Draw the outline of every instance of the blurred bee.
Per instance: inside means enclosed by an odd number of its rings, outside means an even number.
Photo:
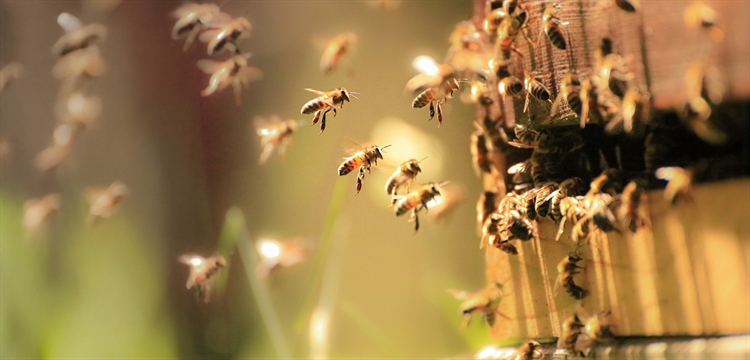
[[[304,104],[301,110],[301,114],[315,114],[313,120],[312,125],[316,124],[321,117],[322,112],[321,133],[325,130],[326,122],[326,114],[332,110],[335,117],[337,114],[337,105],[339,109],[343,107],[344,102],[350,102],[350,95],[356,99],[359,93],[355,92],[349,92],[343,87],[324,92],[308,88],[305,89],[305,90],[318,94],[318,97]]]
[[[514,76],[508,76],[501,79],[498,83],[498,90],[501,95],[514,97],[521,94],[524,89],[525,84],[521,80]]]
[[[79,127],[75,127],[70,124],[61,124],[56,127],[53,134],[53,144],[43,150],[39,153],[35,159],[35,166],[41,171],[46,171],[57,167],[65,160],[66,160],[72,151],[73,146],[80,132]]]
[[[631,13],[638,11],[640,8],[640,4],[639,0],[614,0],[614,2],[618,8]]]
[[[611,53],[604,56],[601,60],[601,66],[597,69],[598,71],[597,79],[599,80],[598,89],[608,89],[615,95],[620,98],[624,98],[626,91],[630,88],[629,84],[634,76],[626,64],[628,60],[617,54],[611,54]]]
[[[522,34],[531,47],[533,47],[533,43],[528,37],[525,31],[524,31],[528,25],[529,16],[527,11],[523,10],[514,15],[507,16],[502,20],[497,29],[497,36],[495,52],[502,62],[511,60],[511,52],[515,52],[519,57],[524,58],[523,54],[518,50],[515,44],[515,40],[519,34]]]
[[[222,16],[216,16],[204,26],[209,29],[200,34],[199,39],[202,42],[207,43],[207,54],[212,55],[226,49],[236,54],[240,54],[240,50],[237,44],[237,42],[250,36],[251,24],[246,18],[242,17],[227,20],[228,17]]]
[[[575,314],[565,320],[561,325],[561,334],[558,340],[557,348],[565,350],[569,352],[577,352],[576,345],[578,338],[582,333],[584,326],[577,314]]]
[[[566,41],[561,29],[560,26],[567,26],[569,22],[563,22],[557,17],[557,13],[562,7],[558,4],[554,3],[547,5],[543,13],[542,20],[543,23],[542,30],[553,45],[559,49],[564,50],[566,49]]]
[[[338,168],[338,173],[340,177],[346,175],[355,169],[359,167],[359,173],[357,179],[357,191],[355,195],[360,192],[365,175],[364,171],[367,170],[370,174],[372,165],[377,165],[377,159],[383,159],[382,150],[392,145],[386,145],[381,148],[376,145],[363,148],[353,155],[345,159],[343,163]]]
[[[543,358],[544,354],[542,349],[542,345],[538,342],[534,340],[528,340],[520,346],[517,350],[515,360],[538,360]]]
[[[533,73],[525,72],[525,76],[524,87],[527,93],[524,108],[524,112],[528,111],[529,99],[530,96],[540,101],[547,102],[551,102],[550,98],[551,96],[549,90],[540,82],[538,77]]]
[[[248,58],[252,55],[248,53],[244,55],[236,55],[225,61],[221,62],[205,59],[199,60],[197,66],[207,74],[211,75],[208,87],[202,91],[201,95],[205,97],[210,95],[217,91],[222,90],[231,84],[233,87],[237,106],[241,105],[241,95],[242,87],[247,89],[250,83],[260,79],[263,75],[262,71],[248,64]]]
[[[562,79],[558,95],[553,103],[550,113],[553,115],[557,113],[562,100],[564,99],[572,111],[573,111],[580,116],[583,110],[583,103],[581,97],[581,82],[577,74],[569,72]]]
[[[713,144],[722,144],[726,142],[727,136],[724,132],[712,124],[709,120],[712,114],[712,109],[711,104],[719,104],[723,99],[725,90],[725,86],[721,80],[719,70],[713,67],[706,69],[704,62],[694,62],[690,67],[686,75],[686,83],[688,98],[685,108],[681,115],[690,128],[702,139],[707,142]]]
[[[475,53],[480,53],[485,51],[485,42],[486,40],[477,29],[473,22],[469,21],[462,21],[457,24],[452,32],[449,36],[450,47],[448,53],[448,59],[450,59],[452,54],[457,52],[461,52],[464,50]]]
[[[483,130],[480,129],[471,134],[471,147],[472,163],[476,174],[480,177],[482,173],[492,173],[492,163],[490,157],[490,148],[487,142],[487,138]]]
[[[187,289],[196,293],[199,299],[206,303],[210,302],[211,289],[221,270],[227,266],[226,260],[223,256],[219,255],[206,258],[196,255],[183,255],[179,257],[179,261],[191,267],[186,286]]]
[[[112,216],[117,212],[118,208],[125,196],[129,195],[129,188],[123,183],[119,181],[115,181],[107,188],[91,188],[86,190],[86,197],[90,205],[89,212],[89,222],[93,224],[97,220],[100,218],[108,218]]]
[[[595,121],[603,121],[602,108],[606,106],[600,106],[599,101],[599,96],[597,88],[597,82],[589,78],[587,78],[581,81],[579,98],[581,103],[581,111],[579,115],[581,128],[585,128],[591,115]]]
[[[416,75],[409,80],[406,85],[406,90],[413,93],[419,93],[431,88],[439,87],[447,81],[450,81],[455,79],[458,72],[452,64],[443,64],[439,65],[430,59],[424,58],[415,59],[415,64],[422,64],[414,66],[420,66],[429,67],[429,71],[422,70],[420,74]],[[431,65],[425,65],[425,63],[431,63]]]
[[[107,34],[106,28],[99,24],[92,24],[83,26],[80,20],[71,14],[63,12],[57,18],[58,24],[67,32],[52,46],[52,54],[61,57],[77,50],[86,48],[99,42],[104,40]]]
[[[664,198],[674,205],[681,200],[691,201],[693,199],[692,192],[692,172],[688,170],[678,167],[663,167],[656,170],[655,176],[662,180],[669,181],[664,191]]]
[[[538,147],[539,139],[541,135],[538,131],[531,129],[521,124],[517,123],[514,129],[514,131],[517,141],[515,140],[508,141],[509,144],[515,147],[522,148],[534,148]]]
[[[555,241],[559,241],[561,236],[564,231],[565,224],[568,220],[575,225],[574,226],[578,224],[579,220],[586,218],[586,212],[579,206],[579,201],[584,197],[577,197],[570,196],[563,198],[560,202],[560,209],[561,219]],[[588,229],[580,229],[575,230],[579,232],[575,241],[577,243],[582,240],[581,236],[586,237],[588,234],[579,233]],[[584,226],[582,223],[580,226]]]
[[[498,283],[490,285],[475,293],[471,293],[464,291],[449,289],[448,292],[462,302],[459,306],[459,310],[464,319],[462,323],[462,327],[466,327],[471,323],[472,314],[476,313],[480,313],[490,326],[493,326],[496,320],[496,315],[504,316],[498,312],[497,309],[502,299],[502,284]]]
[[[499,26],[502,22],[509,14],[502,8],[491,9],[491,2],[488,1],[486,4],[488,8],[485,12],[485,18],[483,21],[483,25],[482,27],[486,35],[492,40],[497,34],[497,30]]]
[[[490,89],[489,83],[487,81],[477,77],[475,77],[470,83],[471,85],[469,93],[467,97],[462,97],[465,103],[477,103],[486,108],[492,105],[495,102],[492,98],[492,93]]]
[[[190,47],[199,33],[205,29],[206,24],[213,22],[215,18],[220,18],[222,23],[230,20],[229,15],[221,12],[219,7],[212,3],[201,4],[191,3],[185,3],[171,13],[172,17],[177,19],[172,31],[172,38],[175,40],[185,38],[185,43],[183,49],[184,52]]]
[[[59,59],[52,69],[52,74],[55,79],[63,81],[60,92],[62,94],[69,94],[76,87],[79,80],[84,77],[91,78],[95,78],[100,76],[106,72],[107,66],[103,59],[97,46],[93,46],[71,53]]]
[[[297,128],[297,121],[293,120],[288,120],[282,121],[279,117],[274,115],[271,119],[270,123],[266,123],[264,119],[256,118],[256,134],[261,137],[260,144],[263,149],[260,155],[259,162],[262,165],[266,163],[277,146],[279,154],[282,158],[285,155],[286,149],[291,142],[291,135]]]
[[[650,222],[644,208],[646,204],[646,194],[644,189],[638,185],[635,181],[631,181],[625,188],[621,196],[621,202],[618,211],[618,217],[626,223],[631,232],[635,233],[639,229],[645,227],[650,227]]]
[[[620,192],[622,188],[622,182],[623,174],[618,169],[610,168],[603,172],[590,183],[590,189],[586,195],[590,195],[602,192],[613,194]]]
[[[43,229],[52,216],[60,209],[60,194],[53,193],[42,197],[28,200],[24,202],[22,223],[29,236],[33,236]]]
[[[610,208],[612,202],[612,198],[609,194],[603,193],[597,193],[599,194],[588,195],[583,198],[583,206],[595,226],[604,232],[619,231],[616,227],[616,219]]]
[[[577,254],[571,253],[562,260],[557,266],[558,276],[555,283],[554,294],[556,297],[559,287],[562,287],[569,295],[578,300],[582,299],[588,295],[588,291],[575,283],[574,276],[582,272],[579,270],[584,268],[576,264],[584,259]]]
[[[531,169],[531,162],[529,158],[527,160],[516,164],[512,166],[508,169],[508,174],[513,175],[512,178],[513,191],[520,194],[528,190],[534,186],[530,171]],[[531,216],[528,217],[532,220],[534,219]]]
[[[421,170],[420,164],[425,158],[421,160],[411,159],[401,164],[386,182],[385,189],[387,194],[391,195],[392,199],[391,205],[395,204],[397,197],[397,191],[405,184],[407,188],[407,192],[409,192],[411,184]]]
[[[266,280],[270,274],[276,269],[290,267],[304,261],[307,257],[308,247],[304,239],[298,237],[281,242],[274,240],[266,239],[256,242],[256,249],[260,257],[260,261],[257,265],[256,270],[256,274],[260,280]]]
[[[709,67],[701,61],[697,61],[692,63],[686,74],[685,80],[688,96],[689,98],[701,97],[714,105],[720,104],[723,100],[726,89],[720,70],[715,67]]]
[[[585,323],[584,334],[592,340],[597,342],[606,344],[612,342],[614,335],[613,331],[614,326],[611,321],[611,311],[602,311],[596,315],[588,318]]]
[[[724,33],[716,24],[718,17],[717,12],[709,5],[702,1],[697,1],[685,8],[684,16],[684,20],[687,25],[694,28],[701,28],[706,30],[714,41],[723,41]]]
[[[459,184],[449,184],[440,188],[441,196],[432,198],[427,204],[430,210],[428,215],[437,221],[447,218],[452,214],[463,201],[466,195],[464,187]]]
[[[399,197],[396,201],[395,206],[395,210],[396,216],[400,216],[411,210],[412,212],[412,216],[410,220],[415,222],[415,232],[419,230],[419,224],[418,213],[423,207],[427,211],[429,210],[428,203],[436,197],[442,195],[440,190],[446,183],[437,184],[433,182],[430,182],[411,192],[404,196]]]
[[[624,131],[628,133],[632,132],[635,124],[644,124],[649,120],[650,102],[649,97],[633,86],[626,92],[622,102],[622,116],[610,121],[604,129],[611,133],[616,132],[620,125],[622,125]]]
[[[484,191],[480,197],[477,203],[477,220],[480,225],[483,225],[489,216],[497,210],[498,202],[498,196],[497,192],[493,191]]]
[[[571,236],[572,241],[577,244],[582,244],[590,239],[592,232],[592,219],[587,215],[577,217],[577,221],[572,229]]]
[[[59,102],[55,107],[55,113],[56,117],[60,122],[70,124],[77,127],[84,128],[90,127],[99,117],[101,113],[102,105],[101,99],[97,96],[86,96],[77,91],[68,97],[66,101]]]
[[[13,80],[18,79],[22,75],[23,71],[23,66],[16,62],[12,62],[7,64],[0,69],[0,94],[4,90],[5,86]]]
[[[569,196],[575,196],[579,194],[584,186],[582,179],[575,177],[577,178],[571,178],[564,181],[559,185],[558,189],[550,193],[546,201],[550,201],[549,210],[550,217],[556,224],[562,220],[563,216],[561,205],[563,199]]]
[[[357,35],[350,31],[349,32],[345,32],[334,37],[329,41],[323,54],[320,63],[321,72],[327,75],[336,69],[342,57],[343,56],[350,51],[357,41]]]
[[[559,189],[558,184],[553,182],[549,182],[537,188],[538,190],[535,191],[535,210],[536,214],[540,217],[544,217],[550,214],[550,212],[553,196],[550,196]]]
[[[459,89],[459,84],[457,79],[452,79],[443,83],[441,86],[425,90],[415,98],[412,104],[412,108],[421,108],[429,104],[430,116],[429,120],[433,119],[435,115],[435,108],[437,108],[438,124],[439,128],[442,123],[442,105],[446,103],[448,99],[452,96],[455,91]]]

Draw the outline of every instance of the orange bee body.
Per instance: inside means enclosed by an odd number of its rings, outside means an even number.
[[[335,117],[337,114],[337,108],[342,108],[345,101],[350,103],[350,95],[355,98],[358,93],[348,91],[343,87],[324,92],[308,88],[305,89],[305,90],[318,94],[318,97],[305,103],[301,109],[301,114],[315,114],[313,120],[312,125],[316,124],[321,117],[322,112],[321,133],[325,130],[326,122],[326,115],[329,111],[333,111]]]
[[[248,65],[247,59],[250,55],[246,54],[244,55],[237,55],[223,62],[220,62],[204,59],[198,61],[197,66],[207,74],[211,75],[208,87],[202,91],[201,96],[208,96],[217,91],[222,90],[231,84],[233,87],[235,95],[235,101],[238,106],[242,103],[240,95],[242,87],[248,88],[250,82],[256,81],[262,77],[262,71],[257,68]]]
[[[416,177],[419,172],[421,172],[421,168],[417,159],[410,159],[400,165],[398,169],[392,174],[386,182],[385,189],[387,194],[391,195],[394,203],[396,199],[396,194],[399,188],[404,185],[407,185],[407,192],[412,182]]]
[[[322,56],[320,63],[320,69],[325,74],[329,74],[337,68],[342,57],[349,52],[351,48],[357,41],[357,36],[352,32],[346,32],[336,36],[330,40]]]
[[[339,176],[343,176],[353,171],[354,169],[359,168],[359,173],[357,179],[357,190],[356,195],[360,192],[365,175],[363,171],[367,170],[370,174],[372,164],[377,165],[377,159],[383,159],[382,150],[390,146],[389,144],[381,148],[376,145],[373,146],[367,147],[359,151],[353,155],[345,159],[343,163],[339,166],[338,171]]]
[[[418,189],[407,194],[407,195],[397,198],[395,204],[395,210],[396,216],[400,216],[411,210],[413,211],[412,217],[410,221],[415,221],[415,231],[419,230],[418,212],[422,209],[428,209],[427,204],[437,196],[441,196],[440,185],[433,182],[421,186],[419,189]]]
[[[221,270],[226,267],[226,259],[219,255],[206,258],[196,255],[183,255],[179,257],[179,261],[190,266],[190,273],[186,285],[187,289],[196,292],[199,298],[205,303],[210,302],[211,287]]]

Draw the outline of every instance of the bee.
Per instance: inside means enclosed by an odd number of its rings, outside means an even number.
[[[269,239],[264,239],[256,242],[256,249],[260,257],[260,260],[256,268],[256,274],[260,280],[266,280],[271,273],[276,269],[290,267],[304,261],[307,257],[308,247],[304,239],[299,237],[281,242]]]
[[[57,18],[58,24],[67,32],[52,46],[52,54],[56,56],[62,57],[74,51],[86,48],[104,40],[107,34],[106,28],[99,24],[91,24],[83,26],[80,20],[71,14],[63,12]]]
[[[473,22],[467,21],[462,21],[457,24],[449,36],[449,41],[450,45],[448,58],[450,59],[452,53],[459,52],[463,50],[468,50],[469,52],[478,53],[484,52],[485,44],[485,40],[482,35],[477,29]],[[486,11],[489,17],[490,11]]]
[[[528,340],[520,346],[517,350],[515,360],[534,360],[543,359],[544,355],[541,344],[534,340]]]
[[[436,64],[433,59],[431,62],[434,68],[428,72],[423,72],[411,78],[406,85],[406,90],[413,93],[419,93],[429,89],[442,86],[445,82],[454,80],[459,71],[451,64]]]
[[[57,118],[60,122],[73,125],[77,127],[87,128],[93,124],[99,117],[101,113],[102,105],[101,99],[97,96],[84,96],[81,92],[77,91],[67,98],[67,101],[63,101],[56,105],[55,112]]]
[[[551,114],[556,114],[562,99],[564,99],[572,111],[573,111],[580,116],[582,113],[584,104],[580,96],[582,87],[581,82],[577,74],[570,72],[563,77],[560,87],[560,91],[554,102],[550,111]]]
[[[638,185],[635,181],[631,181],[625,188],[621,196],[621,203],[618,209],[618,217],[628,224],[628,228],[634,233],[641,228],[650,226],[648,217],[643,208],[646,202],[646,194],[644,189]]]
[[[712,104],[717,105],[721,103],[724,97],[726,87],[722,80],[720,71],[715,67],[707,67],[705,63],[698,61],[691,64],[686,74],[685,81],[689,99],[699,97],[703,98]]]
[[[571,178],[560,183],[558,189],[552,192],[545,201],[550,201],[549,215],[556,224],[562,220],[563,216],[561,205],[563,199],[564,199],[572,194],[577,194],[584,185],[582,179],[578,178]]]
[[[629,84],[634,76],[627,66],[627,60],[618,54],[611,54],[611,53],[604,56],[601,60],[601,65],[598,69],[597,79],[599,80],[598,88],[603,89],[609,89],[613,94],[622,99],[629,88]]]
[[[590,195],[602,192],[607,192],[611,194],[619,192],[622,188],[622,179],[623,175],[619,170],[614,168],[610,168],[603,172],[590,183],[590,189],[586,195]]]
[[[438,128],[442,123],[442,105],[446,103],[448,99],[452,96],[455,91],[459,89],[459,84],[457,79],[452,79],[443,83],[441,86],[427,89],[418,95],[414,100],[412,104],[412,108],[421,108],[429,104],[430,116],[429,120],[433,119],[435,115],[435,108],[437,108],[438,124]]]
[[[108,218],[112,216],[117,212],[118,208],[122,201],[129,193],[129,188],[123,183],[119,181],[114,181],[108,188],[100,189],[87,189],[86,193],[86,197],[90,205],[89,212],[89,222],[93,224],[98,218]]]
[[[475,79],[471,81],[471,85],[468,97],[461,98],[466,103],[477,103],[481,105],[486,108],[492,105],[494,102],[490,88],[488,82],[482,79],[475,77]]]
[[[16,62],[12,62],[7,64],[0,69],[0,92],[2,92],[8,83],[19,78],[23,72],[23,66]]]
[[[407,187],[407,192],[409,192],[411,184],[421,170],[420,164],[421,160],[410,159],[400,165],[396,170],[389,178],[386,182],[385,189],[386,193],[392,196],[392,205],[394,204],[397,198],[397,191],[401,186],[406,185]]]
[[[542,21],[543,23],[542,30],[553,45],[559,49],[564,50],[566,49],[566,41],[561,29],[560,26],[567,26],[569,22],[563,22],[557,17],[557,13],[562,7],[558,4],[554,3],[547,5],[543,13]]]
[[[308,88],[305,89],[305,90],[318,94],[318,97],[304,104],[301,110],[301,114],[315,114],[313,120],[312,125],[316,124],[320,118],[322,112],[321,132],[320,130],[321,135],[325,129],[326,123],[326,114],[332,110],[335,117],[337,114],[337,105],[339,109],[343,107],[344,102],[350,102],[350,95],[356,99],[359,93],[355,92],[349,92],[343,87],[324,92]]]
[[[475,172],[478,176],[484,173],[492,173],[492,163],[490,157],[490,148],[487,142],[487,137],[483,130],[480,129],[471,134],[471,148],[472,162]]]
[[[588,318],[585,323],[585,326],[583,334],[592,340],[602,344],[610,343],[614,338],[613,328],[614,326],[611,322],[611,311],[602,311],[596,315]]]
[[[329,74],[337,68],[340,61],[343,56],[350,51],[357,41],[357,36],[352,32],[345,32],[332,38],[328,43],[320,61],[320,69],[325,75]]]
[[[544,217],[550,214],[551,202],[552,198],[550,195],[557,191],[559,187],[557,183],[552,182],[548,182],[538,188],[538,191],[536,191],[535,200],[535,210],[536,214],[540,217]]]
[[[712,114],[712,109],[711,104],[719,104],[723,100],[725,87],[716,68],[705,68],[705,64],[701,62],[694,62],[691,66],[686,74],[686,84],[688,95],[688,100],[681,115],[690,128],[702,139],[707,142],[713,144],[722,144],[726,142],[727,138],[726,134],[712,124],[709,120]]]
[[[575,314],[565,320],[561,325],[561,334],[557,343],[557,348],[572,352],[577,352],[576,345],[578,338],[582,333],[584,326],[577,314]]]
[[[490,326],[493,326],[496,320],[496,315],[504,316],[498,312],[497,309],[502,299],[502,284],[498,283],[490,285],[475,293],[471,293],[464,291],[449,289],[448,292],[462,302],[459,306],[459,311],[463,318],[462,327],[466,327],[471,324],[472,314],[476,313],[480,313]]]
[[[489,216],[497,210],[498,200],[498,193],[494,191],[484,191],[480,197],[477,203],[477,220],[480,225],[483,225]],[[480,248],[483,244],[483,241],[480,245]]]
[[[184,52],[190,47],[199,33],[205,29],[206,24],[213,22],[215,18],[220,18],[222,22],[229,21],[229,15],[221,12],[218,6],[212,3],[201,4],[191,3],[185,3],[171,13],[172,17],[176,18],[177,20],[172,30],[172,38],[175,40],[185,38],[185,43],[183,49]]]
[[[694,28],[701,28],[707,31],[713,40],[718,41],[722,41],[724,36],[723,32],[716,24],[718,17],[717,12],[709,5],[701,1],[697,1],[685,8],[684,16],[684,20],[687,25]]]
[[[599,96],[596,82],[590,78],[587,78],[581,81],[579,98],[581,103],[581,111],[579,115],[581,128],[585,128],[589,120],[590,114],[596,120],[603,121],[602,108],[599,103]]]
[[[534,73],[526,72],[525,73],[524,87],[527,93],[524,108],[524,112],[528,111],[529,99],[530,96],[537,100],[547,102],[551,102],[550,98],[551,96],[549,90],[540,82],[538,77]]]
[[[41,171],[46,171],[55,168],[68,158],[71,152],[76,139],[77,139],[80,131],[80,127],[75,127],[70,124],[61,124],[56,127],[53,134],[53,144],[43,150],[39,153],[35,159],[35,166]]]
[[[35,234],[44,228],[46,224],[51,218],[55,214],[59,211],[61,199],[59,194],[53,193],[42,197],[28,200],[24,202],[22,223],[30,236]]]
[[[465,191],[463,187],[458,184],[450,184],[452,185],[442,186],[440,190],[441,196],[432,198],[427,204],[431,210],[428,215],[437,221],[449,217],[463,201],[465,197]]]
[[[582,257],[575,253],[571,253],[562,260],[557,266],[558,274],[555,284],[554,294],[557,295],[558,288],[561,287],[570,295],[574,298],[578,300],[582,299],[588,295],[588,291],[575,283],[574,280],[574,276],[580,273],[580,269],[585,269],[577,264],[577,263],[583,260]]]
[[[614,0],[615,3],[617,7],[627,12],[633,13],[634,12],[638,11],[640,8],[640,4],[639,0]]]
[[[227,17],[220,16],[214,18],[209,22],[205,26],[207,30],[200,34],[199,39],[202,42],[207,43],[207,54],[212,55],[221,51],[227,49],[236,54],[240,54],[240,50],[237,44],[237,42],[250,36],[251,24],[246,18],[242,17],[227,20]]]
[[[582,216],[578,216],[575,224],[572,230],[571,238],[574,243],[579,244],[589,240],[590,236],[592,232],[592,221],[588,215],[584,215]]]
[[[648,121],[650,108],[649,97],[633,86],[626,92],[622,102],[622,113],[621,120],[623,128],[627,133],[632,133],[635,123],[642,124]],[[619,121],[614,120],[609,122],[605,128],[608,132],[613,132],[615,128],[619,125]]]
[[[281,121],[278,116],[273,116],[270,124],[264,126],[262,119],[256,117],[257,135],[261,137],[260,144],[263,149],[260,155],[259,162],[262,165],[266,163],[277,146],[278,150],[280,156],[284,157],[287,148],[291,141],[291,135],[297,128],[297,121],[293,120],[289,120]]]
[[[502,22],[508,15],[504,8],[496,8],[485,12],[486,14],[482,27],[486,35],[490,37],[490,39],[497,35],[497,30],[499,26]],[[491,6],[489,2],[486,5]]]
[[[561,236],[564,231],[564,227],[567,220],[570,220],[574,225],[578,223],[580,219],[586,217],[585,211],[579,207],[579,201],[584,197],[577,197],[570,196],[563,198],[560,202],[560,209],[561,219],[555,241],[559,241]],[[577,237],[575,243],[577,243],[582,239]],[[578,229],[578,231],[587,230],[585,229]],[[578,235],[588,235],[579,233]]]
[[[508,174],[513,175],[512,178],[513,191],[520,194],[534,186],[533,181],[530,170],[531,170],[531,162],[527,158],[527,160],[516,164],[512,166],[508,169]],[[532,216],[529,218],[533,220]]]
[[[514,76],[508,76],[501,79],[498,83],[498,90],[501,95],[506,96],[510,96],[514,97],[521,94],[524,89],[525,85],[521,80]]]
[[[338,173],[340,177],[346,175],[355,169],[359,167],[359,173],[357,179],[357,191],[355,195],[360,192],[365,175],[363,171],[367,170],[370,174],[372,165],[377,165],[377,159],[383,159],[382,150],[392,145],[386,145],[381,148],[375,145],[362,149],[353,155],[345,159],[343,163],[338,168]]]
[[[540,132],[537,131],[520,124],[516,124],[514,131],[517,141],[514,140],[508,141],[508,144],[519,148],[534,148],[538,147],[539,140],[541,136]]]
[[[227,265],[226,260],[223,256],[219,255],[206,258],[196,255],[183,255],[179,257],[179,261],[186,265],[190,266],[190,271],[186,285],[187,290],[196,292],[199,299],[206,303],[210,302],[211,290],[212,286],[219,274]]]
[[[514,15],[505,17],[497,29],[497,37],[495,51],[501,62],[506,62],[511,60],[511,52],[515,53],[523,59],[524,55],[519,51],[515,44],[515,41],[519,33],[523,35],[524,38],[532,48],[533,44],[524,30],[528,27],[529,16],[527,11],[523,10]]]
[[[197,66],[207,74],[211,75],[208,87],[202,91],[201,95],[205,97],[210,95],[217,91],[222,90],[231,84],[233,87],[237,106],[241,105],[241,93],[242,87],[248,88],[250,82],[253,82],[261,78],[263,74],[258,68],[253,67],[248,64],[248,58],[252,55],[248,53],[244,55],[236,55],[225,61],[221,62],[205,59],[199,60]]]
[[[59,59],[52,68],[52,74],[55,79],[63,81],[60,93],[69,93],[75,88],[78,81],[81,77],[94,78],[98,77],[106,72],[107,66],[101,55],[98,46],[92,46],[69,54]]]
[[[615,225],[616,221],[614,215],[610,209],[610,205],[612,202],[612,196],[605,193],[598,193],[591,195],[585,196],[583,201],[584,203],[583,207],[585,208],[593,223],[596,227],[605,232],[617,231],[619,232]]]
[[[419,230],[419,225],[418,212],[423,208],[428,212],[428,203],[436,197],[441,195],[440,188],[447,183],[437,184],[431,181],[430,183],[423,185],[418,189],[398,198],[395,204],[395,210],[396,216],[400,216],[412,209],[412,216],[410,220],[415,222],[415,232]]]
[[[664,198],[672,204],[676,204],[678,201],[683,200],[691,201],[693,199],[692,192],[692,179],[693,175],[691,171],[678,167],[663,167],[656,170],[655,176],[662,180],[669,181],[664,191]]]

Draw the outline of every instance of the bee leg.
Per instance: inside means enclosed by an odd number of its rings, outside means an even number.
[[[333,110],[334,117],[336,117],[337,113],[337,109],[334,107],[330,108]]]
[[[361,166],[360,167],[357,179],[357,190],[355,194],[356,195],[360,192],[365,175],[364,171],[365,165]]]
[[[418,232],[420,226],[419,225],[418,212],[418,208],[415,208],[413,211],[412,219],[415,223],[415,233]]]
[[[331,110],[329,109],[324,112],[323,113],[321,123],[321,130],[319,134],[322,134],[325,129],[326,125],[326,114]]]
[[[319,120],[320,118],[321,112],[319,109],[317,112],[316,110],[311,126],[316,124]]]
[[[437,104],[438,123],[438,126],[439,128],[442,123],[442,107],[440,103]]]
[[[431,120],[433,119],[435,114],[435,110],[433,102],[430,102],[430,106],[429,108],[430,112],[430,116],[429,120]]]

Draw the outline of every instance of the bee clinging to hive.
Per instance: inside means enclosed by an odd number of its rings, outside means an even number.
[[[430,182],[407,194],[407,195],[396,198],[395,209],[396,216],[400,216],[411,210],[412,212],[412,216],[410,220],[415,222],[415,232],[419,230],[419,224],[418,213],[423,209],[429,212],[428,203],[436,197],[441,195],[441,187],[448,183],[445,182],[438,184]]]
[[[304,104],[301,110],[301,114],[309,114],[314,113],[312,125],[316,124],[321,118],[322,113],[321,129],[320,133],[322,134],[326,126],[326,114],[332,110],[335,118],[337,114],[337,108],[342,108],[345,101],[350,102],[350,95],[356,99],[359,93],[355,92],[351,92],[342,87],[325,92],[307,88],[305,90],[315,93],[319,95],[317,98],[311,100]]]
[[[562,322],[561,326],[561,334],[556,345],[558,349],[563,349],[569,352],[579,353],[580,351],[575,347],[579,337],[582,333],[584,325],[576,313]]]
[[[407,192],[409,192],[411,184],[421,170],[420,163],[424,158],[422,160],[412,159],[408,160],[400,165],[387,181],[385,187],[386,193],[392,197],[392,204],[394,204],[397,198],[397,192],[402,186],[407,185]]]
[[[292,133],[297,130],[297,121],[293,120],[286,120],[282,121],[278,116],[273,116],[269,123],[261,118],[256,118],[256,134],[261,137],[260,144],[263,149],[260,155],[259,162],[262,165],[266,163],[275,149],[278,147],[279,156],[283,157],[290,142]]]
[[[544,354],[542,349],[542,345],[538,342],[534,340],[527,340],[517,349],[516,354],[515,360],[538,360],[543,358]]]
[[[496,319],[496,315],[501,315],[497,310],[502,298],[502,284],[498,283],[489,285],[485,288],[475,293],[471,293],[464,291],[449,289],[448,292],[462,302],[459,306],[459,310],[464,319],[462,323],[462,327],[466,327],[471,323],[472,314],[479,313],[487,321],[488,325],[493,326]]]
[[[547,5],[543,13],[542,20],[543,23],[542,30],[549,40],[552,45],[559,49],[564,50],[566,49],[566,41],[561,29],[561,26],[567,26],[569,22],[563,22],[558,18],[557,13],[562,7],[558,4],[555,3]]]
[[[537,100],[545,102],[553,102],[550,100],[551,96],[549,90],[544,86],[535,73],[525,72],[524,87],[527,93],[524,108],[524,112],[528,111],[529,101],[529,97],[532,97]]]
[[[436,87],[425,90],[415,98],[412,104],[412,108],[421,108],[429,104],[430,116],[429,120],[433,119],[435,115],[435,110],[437,107],[438,127],[442,124],[443,117],[442,116],[442,107],[453,94],[457,90],[459,89],[459,84],[457,79],[451,79]]]
[[[492,173],[492,163],[490,157],[490,147],[488,144],[487,137],[484,131],[480,128],[471,135],[471,148],[472,162],[476,174],[481,176],[482,173]]]
[[[246,18],[242,17],[231,19],[225,16],[216,16],[204,26],[208,28],[199,35],[199,40],[207,44],[207,51],[208,55],[212,55],[226,49],[236,54],[240,54],[240,50],[237,44],[239,40],[244,39],[250,36],[251,24]]]
[[[89,212],[90,219],[89,222],[92,223],[101,218],[108,218],[112,216],[116,213],[121,202],[129,193],[129,188],[123,183],[119,181],[114,181],[108,188],[100,189],[93,188],[86,191],[86,197],[90,205]]]
[[[555,283],[554,294],[557,295],[558,288],[561,287],[570,295],[578,301],[588,295],[588,291],[575,283],[574,276],[580,273],[583,268],[577,264],[584,259],[581,256],[575,253],[571,253],[562,260],[557,266],[558,276]]]
[[[218,5],[211,3],[202,4],[192,3],[185,3],[171,13],[172,17],[176,18],[177,20],[172,30],[172,38],[175,40],[185,38],[185,43],[183,49],[184,52],[191,46],[197,36],[209,23],[216,22],[215,19],[220,18],[220,22],[225,22],[230,20],[229,15],[221,12]]]
[[[338,168],[338,173],[340,177],[346,175],[355,169],[359,168],[359,171],[357,179],[357,190],[355,195],[360,192],[365,175],[365,170],[367,170],[370,174],[372,165],[377,165],[377,159],[383,159],[382,150],[392,145],[383,146],[382,148],[375,145],[363,148],[350,157],[346,158],[342,164]]]
[[[196,293],[199,299],[206,303],[210,302],[211,292],[211,288],[218,277],[219,272],[227,266],[226,260],[223,256],[219,255],[206,258],[196,255],[183,255],[179,257],[179,261],[191,267],[186,286],[187,289]]]
[[[243,87],[248,88],[249,84],[261,78],[263,74],[262,71],[248,64],[248,58],[252,55],[248,53],[243,55],[236,55],[225,61],[221,62],[205,59],[199,60],[197,66],[207,74],[211,75],[208,87],[202,91],[201,96],[208,96],[218,91],[222,90],[231,84],[233,88],[235,96],[235,101],[238,106],[241,104],[241,92]]]
[[[91,24],[84,26],[78,18],[68,13],[61,13],[57,19],[58,24],[67,32],[52,46],[52,51],[53,55],[62,57],[74,51],[86,48],[103,40],[107,34],[106,28],[99,24]]]
[[[321,72],[325,74],[329,74],[337,68],[342,57],[350,51],[357,41],[357,35],[349,31],[340,34],[334,37],[329,41],[321,58],[320,65]]]

